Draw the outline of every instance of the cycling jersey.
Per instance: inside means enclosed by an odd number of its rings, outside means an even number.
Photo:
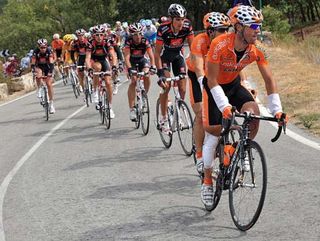
[[[202,57],[206,57],[209,50],[210,44],[210,38],[206,32],[205,33],[201,33],[196,36],[193,41],[191,46],[190,53],[194,55]],[[193,71],[194,72],[195,70],[194,65],[191,60],[189,55],[189,57],[186,60],[187,65],[189,70]],[[205,61],[204,62],[205,64]],[[205,66],[204,67],[205,69]]]
[[[186,19],[185,20],[182,28],[178,33],[174,33],[172,29],[172,23],[170,22],[166,22],[160,25],[157,32],[157,38],[156,43],[164,46],[164,52],[168,51],[173,52],[179,53],[182,48],[183,48],[184,42],[186,38],[193,38],[194,34],[190,20]]]
[[[62,50],[62,49],[64,45],[64,41],[61,39],[56,39],[52,41],[51,45],[53,50],[57,50],[58,49]]]
[[[91,53],[91,58],[94,60],[101,60],[106,59],[106,58],[108,55],[110,50],[113,49],[109,41],[105,40],[103,40],[99,43],[95,40],[89,41],[86,49],[86,51]]]
[[[115,32],[111,31],[111,32],[107,34],[107,38],[110,43],[112,46],[116,46],[118,44],[119,38],[119,37]]]
[[[135,43],[132,37],[129,37],[125,43],[124,49],[129,49],[130,51],[130,58],[140,58],[144,57],[145,53],[146,53],[147,49],[151,48],[149,41],[145,38],[143,37],[141,38],[141,42],[138,44]]]
[[[151,25],[150,28],[145,27],[143,31],[143,36],[148,39],[149,42],[151,43],[155,43],[157,35],[157,28],[153,25]]]
[[[73,42],[72,47],[72,51],[76,52],[81,56],[86,54],[86,49],[88,44],[88,40],[86,39],[84,39],[81,43],[80,40],[77,40]]]
[[[36,66],[41,65],[47,65],[51,62],[49,61],[50,57],[53,57],[53,55],[52,51],[50,47],[49,46],[43,54],[38,47],[33,52],[33,56],[31,57],[35,60],[35,64]]]
[[[237,57],[234,50],[235,33],[231,33],[227,34],[223,34],[215,38],[211,43],[209,51],[207,57],[207,62],[219,64],[220,67],[218,77],[218,84],[227,84],[232,82],[239,74],[239,72],[252,62],[256,61],[258,65],[264,65],[268,64],[265,54],[260,48],[253,44],[249,44],[244,54],[238,63],[237,61]]]
[[[66,43],[63,47],[63,50],[62,51],[64,54],[64,62],[70,64],[72,64],[71,53],[72,46],[72,42],[70,42]]]

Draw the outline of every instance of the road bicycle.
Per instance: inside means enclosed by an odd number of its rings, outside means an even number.
[[[106,82],[104,78],[103,77],[107,75],[110,76],[111,76],[111,72],[109,71],[105,72],[93,72],[93,75],[98,75],[99,77],[98,96],[99,101],[97,105],[96,104],[96,108],[99,112],[100,120],[101,120],[101,124],[105,124],[106,128],[109,129],[111,125],[110,107],[109,96],[108,91],[106,87]]]
[[[165,147],[168,148],[172,145],[173,133],[177,131],[178,133],[180,143],[182,148],[184,152],[187,156],[191,156],[193,152],[193,119],[189,108],[185,101],[181,99],[177,85],[177,81],[185,78],[184,74],[170,78],[166,78],[165,81],[173,86],[174,100],[171,104],[169,100],[167,111],[169,127],[169,132],[165,132],[162,127],[160,121],[161,119],[160,98],[157,99],[156,110],[156,114],[157,128],[159,132],[162,141]]]
[[[84,100],[87,106],[88,107],[89,107],[89,103],[92,103],[92,92],[93,94],[92,87],[92,80],[91,75],[90,77],[88,73],[85,69],[84,72],[84,90],[83,90],[85,95],[85,99]],[[85,67],[83,66],[77,66],[80,67]]]
[[[131,70],[131,74],[137,76],[136,83],[136,98],[134,107],[136,111],[136,115],[135,126],[137,130],[140,126],[140,122],[141,123],[141,127],[144,135],[147,135],[149,130],[150,120],[150,112],[148,98],[147,93],[144,87],[144,77],[150,73],[146,72],[138,72],[138,67],[137,70]]]
[[[45,114],[45,118],[47,122],[49,119],[49,105],[50,105],[49,101],[48,88],[45,80],[47,79],[47,76],[44,76],[40,77],[40,87],[39,85],[40,96],[39,94],[40,103],[43,107]]]
[[[267,187],[267,170],[266,159],[262,149],[256,141],[249,139],[249,125],[252,120],[263,120],[267,121],[278,122],[279,127],[276,136],[270,141],[275,142],[280,136],[283,129],[284,133],[286,128],[285,121],[285,114],[279,119],[272,117],[254,115],[249,112],[241,113],[236,113],[233,106],[232,111],[233,114],[231,120],[223,120],[223,125],[216,150],[216,157],[214,164],[212,177],[215,184],[215,188],[213,206],[204,206],[209,211],[215,210],[220,200],[223,190],[229,190],[229,207],[232,219],[237,228],[243,231],[250,229],[254,225],[258,219],[262,210],[265,198]],[[244,120],[241,124],[237,124],[236,117]]]
[[[70,68],[68,74],[68,78],[70,81],[73,91],[75,98],[78,98],[80,95],[80,90],[79,79],[78,75],[76,71],[77,66],[74,64],[73,64],[69,66]]]

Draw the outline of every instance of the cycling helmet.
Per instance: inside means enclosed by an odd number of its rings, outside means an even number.
[[[102,25],[99,25],[95,26],[93,30],[93,34],[104,33],[105,31],[105,27]]]
[[[148,27],[150,27],[152,25],[152,21],[149,19],[148,18],[145,22],[145,26]]]
[[[60,37],[58,33],[56,33],[53,35],[53,39],[59,39]]]
[[[127,22],[123,22],[122,25],[123,28],[128,28],[128,23]]]
[[[171,17],[180,17],[182,18],[186,17],[187,13],[186,9],[181,5],[179,4],[171,4],[168,9],[168,15]]]
[[[245,24],[258,23],[262,23],[263,19],[262,13],[254,7],[245,5],[238,5],[231,9],[228,14],[230,18],[232,24],[235,25],[236,23]]]
[[[116,26],[120,26],[119,27],[121,26],[121,22],[120,21],[116,21]]]
[[[77,36],[81,36],[85,35],[86,31],[83,29],[77,29],[79,30],[75,30],[77,31],[75,32]]]
[[[84,35],[85,38],[90,38],[91,36],[90,32],[86,32]]]
[[[142,32],[143,28],[141,24],[139,23],[134,23],[130,25],[129,28],[129,32],[132,34],[139,32]]]
[[[67,34],[63,36],[63,41],[68,42],[70,42],[73,38],[71,34]]]
[[[37,41],[38,46],[45,46],[45,48],[48,44],[47,40],[43,38],[39,39]]]
[[[166,16],[162,16],[159,20],[159,23],[163,23],[168,21],[168,18]]]
[[[210,12],[205,15],[203,19],[203,24],[205,29],[212,28],[226,28],[230,26],[231,24],[229,17],[222,13],[216,12]]]

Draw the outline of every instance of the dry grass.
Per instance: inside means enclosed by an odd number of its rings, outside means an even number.
[[[266,47],[269,57],[269,61],[273,74],[274,78],[277,82],[279,91],[281,98],[284,111],[288,113],[291,122],[309,131],[320,138],[320,64],[312,63],[307,55],[299,54],[300,47],[296,45],[296,46]],[[246,72],[248,76],[252,76],[259,89],[259,97],[262,102],[266,104],[267,103],[264,83],[257,67],[254,64],[246,68]],[[320,48],[316,50],[320,53]]]

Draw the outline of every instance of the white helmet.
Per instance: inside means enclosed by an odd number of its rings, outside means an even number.
[[[187,13],[186,9],[181,5],[179,4],[171,4],[168,9],[168,16],[173,17],[179,17],[183,18],[186,17]]]
[[[59,39],[60,37],[58,33],[56,33],[53,35],[53,39]]]

